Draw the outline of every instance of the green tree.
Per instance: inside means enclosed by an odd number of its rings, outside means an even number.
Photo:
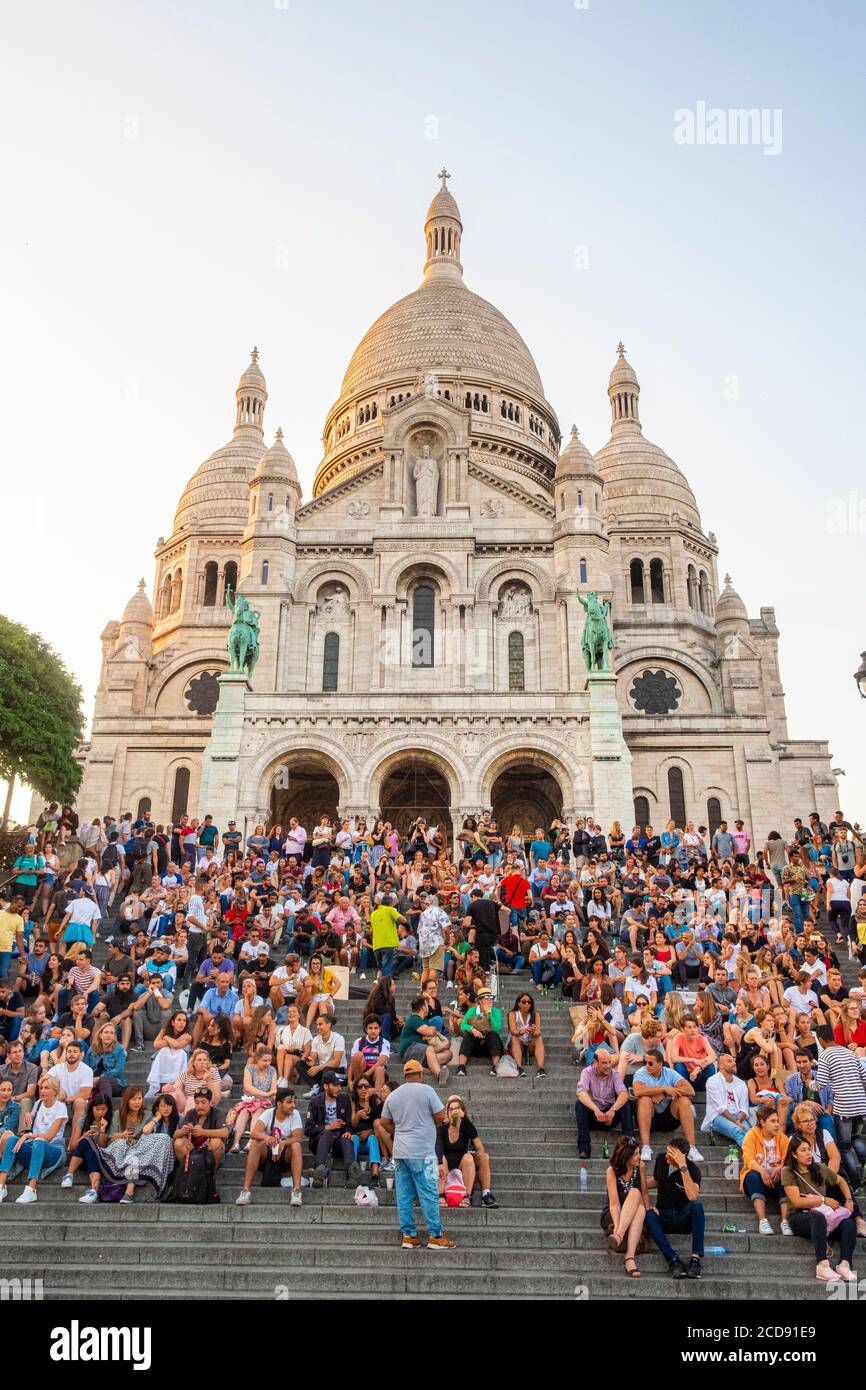
[[[40,635],[0,615],[0,779],[8,781],[11,788],[16,778],[21,778],[48,799],[67,801],[73,798],[81,781],[81,768],[72,756],[82,737],[84,724],[81,690],[59,657]]]

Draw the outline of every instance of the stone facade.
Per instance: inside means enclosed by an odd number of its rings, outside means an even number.
[[[263,429],[267,390],[256,352],[238,384],[233,439],[201,465],[181,497],[171,536],[156,545],[155,613],[142,586],[103,637],[103,663],[79,804],[85,815],[131,809],[147,798],[158,821],[188,809],[253,822],[293,811],[383,815],[404,822],[416,812],[454,828],[465,813],[491,804],[507,828],[593,811],[605,826],[616,817],[629,829],[636,813],[659,826],[672,814],[706,824],[740,813],[759,837],[816,808],[825,819],[835,808],[836,792],[826,743],[789,740],[778,666],[778,632],[771,607],[752,620],[729,582],[719,593],[715,536],[705,532],[685,475],[641,430],[638,381],[621,345],[610,379],[611,438],[593,458],[573,429],[565,448],[533,359],[512,324],[462,282],[460,213],[443,177],[425,221],[426,260],[422,285],[377,319],[354,354],[324,428],[324,453],[307,503],[281,433],[267,449]],[[240,589],[261,615],[261,654],[252,679],[226,677],[227,587]],[[593,590],[612,604],[613,672],[587,678],[580,647],[584,616],[576,594]]]

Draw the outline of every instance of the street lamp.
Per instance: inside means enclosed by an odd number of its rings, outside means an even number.
[[[861,660],[859,668],[853,675],[862,699],[866,699],[866,651],[861,654]]]

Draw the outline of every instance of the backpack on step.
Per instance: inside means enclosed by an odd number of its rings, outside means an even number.
[[[216,1188],[214,1156],[210,1150],[191,1149],[183,1160],[179,1161],[176,1167],[168,1201],[179,1204],[192,1205],[206,1205],[220,1201]]]

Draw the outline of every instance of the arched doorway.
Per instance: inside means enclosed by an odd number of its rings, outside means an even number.
[[[327,814],[333,822],[337,820],[340,795],[337,779],[325,764],[310,758],[301,756],[294,760],[288,758],[276,769],[271,794],[271,808],[272,824],[280,824],[285,828],[293,815],[310,834],[322,815]]]
[[[538,827],[548,830],[553,820],[563,817],[563,794],[559,783],[550,771],[540,763],[528,760],[512,763],[495,778],[491,790],[491,806],[499,828],[507,835],[515,824],[519,824],[527,839],[531,839],[533,830]]]
[[[381,818],[392,822],[403,835],[418,816],[424,817],[429,825],[437,825],[442,828],[444,844],[451,846],[453,836],[453,828],[450,811],[451,795],[449,784],[443,772],[432,762],[418,755],[408,754],[392,766],[382,781],[379,799]]]

